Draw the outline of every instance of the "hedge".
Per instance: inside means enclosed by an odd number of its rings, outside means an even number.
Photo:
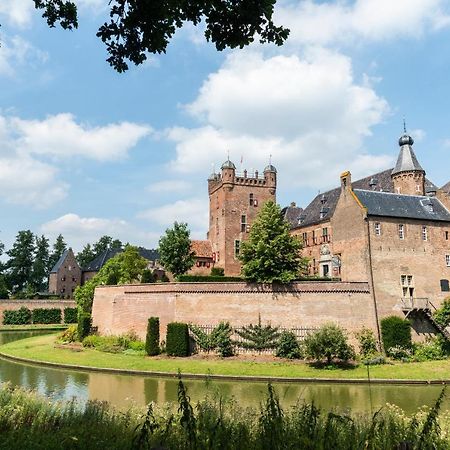
[[[184,323],[172,322],[167,325],[166,345],[166,349],[167,355],[172,356],[178,356],[183,357],[189,355],[189,336],[188,325]]]
[[[43,308],[37,308],[32,310],[32,322],[35,324],[57,324],[61,323],[62,315],[61,309],[57,308],[51,308],[47,309]]]
[[[383,345],[386,353],[391,348],[397,346],[404,348],[412,348],[411,331],[411,325],[409,321],[396,316],[390,316],[381,320],[381,330]]]
[[[78,315],[78,329],[77,327],[78,337],[79,341],[83,341],[84,338],[89,335],[91,329],[92,323],[92,319],[90,314],[85,312],[80,312]]]
[[[206,282],[204,283],[213,282],[239,282],[246,281],[241,277],[220,276],[204,275],[206,276],[196,275],[181,275],[177,277],[177,281],[182,282]]]
[[[65,308],[64,309],[64,323],[67,324],[77,323],[77,308],[73,308],[67,307]]]
[[[23,307],[19,308],[21,309],[15,310],[5,310],[3,313],[3,325],[18,325],[31,324],[32,314],[29,308]]]
[[[158,355],[160,353],[159,340],[160,339],[159,326],[160,326],[158,317],[150,317],[148,320],[146,339],[145,348],[147,355],[152,356]]]

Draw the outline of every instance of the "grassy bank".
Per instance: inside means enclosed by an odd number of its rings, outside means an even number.
[[[47,330],[62,330],[66,329],[70,325],[64,324],[30,324],[28,325],[0,325],[0,331],[26,331]]]
[[[124,450],[158,449],[197,450],[218,449],[229,450],[246,449],[263,450],[308,449],[388,450],[395,449],[449,449],[450,416],[448,412],[440,412],[443,391],[431,409],[419,411],[411,418],[397,408],[389,406],[371,416],[343,415],[336,412],[326,413],[313,405],[299,403],[283,410],[273,389],[269,384],[266,398],[259,409],[242,408],[235,402],[215,397],[207,397],[195,405],[191,404],[185,385],[180,381],[178,385],[178,407],[176,411],[150,404],[145,415],[137,409],[120,413],[104,403],[88,402],[85,408],[79,408],[73,403],[52,403],[30,392],[4,385],[0,390],[0,448],[15,449],[117,449]]]
[[[60,364],[68,364],[92,367],[160,372],[204,374],[239,376],[261,376],[281,378],[285,377],[351,379],[367,379],[367,369],[363,366],[352,368],[335,368],[331,369],[317,368],[303,362],[281,361],[260,362],[236,358],[231,359],[189,357],[191,358],[146,357],[135,355],[104,353],[90,348],[85,348],[80,351],[75,351],[68,348],[55,347],[56,335],[44,335],[12,342],[0,347],[0,352],[7,355],[39,361],[45,361]],[[370,367],[370,376],[374,379],[439,380],[450,380],[450,360],[415,363],[397,363]]]

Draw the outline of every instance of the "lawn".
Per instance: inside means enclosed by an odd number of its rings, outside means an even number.
[[[49,330],[63,330],[68,328],[69,324],[30,324],[26,325],[0,325],[0,331],[24,331]]]
[[[217,358],[201,359],[197,357],[185,358],[171,358],[163,356],[150,358],[136,355],[114,354],[86,348],[81,351],[75,351],[68,348],[55,347],[56,334],[33,337],[17,341],[0,346],[0,353],[33,360],[90,367],[176,373],[180,370],[182,374],[204,374],[238,376],[249,376],[289,378],[367,379],[367,369],[363,366],[351,368],[320,369],[303,362],[294,362],[285,360],[265,362],[250,361],[243,358],[234,358],[230,360]],[[397,363],[370,367],[370,374],[372,379],[439,380],[450,379],[450,360],[416,363]]]

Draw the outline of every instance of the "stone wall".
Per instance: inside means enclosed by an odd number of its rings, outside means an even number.
[[[39,308],[47,309],[54,308],[60,308],[62,311],[62,317],[64,313],[64,308],[70,307],[73,308],[77,306],[74,300],[43,300],[27,299],[25,300],[0,300],[0,328],[3,321],[3,312],[6,310],[17,310],[21,308],[21,307],[25,307],[31,310]]]
[[[288,287],[275,289],[241,282],[228,283],[172,283],[141,285],[101,286],[97,287],[93,304],[93,326],[98,327],[99,334],[120,334],[134,329],[141,338],[145,338],[148,317],[155,316],[160,318],[162,340],[165,339],[166,324],[172,321],[190,322],[201,325],[213,325],[223,321],[228,321],[234,326],[239,326],[257,323],[259,314],[263,323],[269,322],[273,325],[289,328],[296,327],[315,327],[330,321],[338,323],[349,331],[359,330],[363,326],[373,328],[373,309],[368,283],[308,282],[294,283]]]

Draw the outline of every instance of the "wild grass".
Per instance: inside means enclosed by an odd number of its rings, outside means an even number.
[[[265,399],[258,408],[244,409],[231,400],[225,401],[219,396],[208,397],[193,405],[184,384],[180,379],[178,385],[178,406],[176,410],[150,404],[144,414],[136,410],[121,412],[114,410],[105,403],[89,402],[83,408],[73,402],[63,403],[52,403],[31,392],[5,385],[0,389],[0,448],[17,449],[165,449],[206,450],[219,449],[228,450],[247,449],[264,450],[299,449],[325,450],[329,449],[368,450],[417,449],[450,449],[450,414],[441,414],[440,407],[445,394],[444,389],[432,409],[418,411],[414,416],[407,416],[398,408],[387,406],[370,416],[347,415],[321,410],[313,404],[299,403],[283,410],[273,387],[269,383]]]

